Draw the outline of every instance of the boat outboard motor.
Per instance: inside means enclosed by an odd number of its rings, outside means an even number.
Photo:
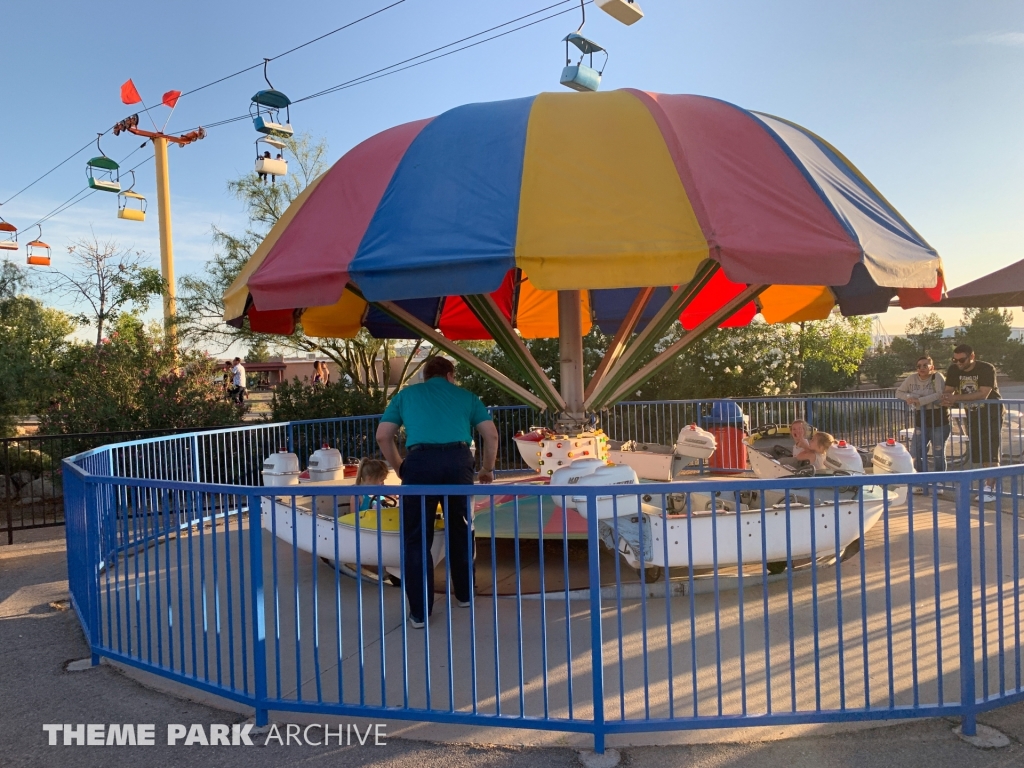
[[[877,444],[872,455],[873,474],[896,474],[915,473],[915,469],[912,456],[905,446],[890,437],[885,441]],[[894,506],[904,503],[909,492],[908,486],[895,486],[889,485],[887,489],[889,494],[889,505]]]
[[[298,456],[282,448],[279,452],[272,454],[264,460],[262,471],[264,486],[279,486],[298,485],[300,472]]]
[[[844,440],[839,440],[828,449],[824,463],[826,470],[847,472],[854,474],[865,474],[863,462],[857,449]]]
[[[891,438],[885,441],[877,444],[872,455],[873,474],[902,474],[915,472],[913,458],[905,446]]]
[[[713,434],[695,424],[690,424],[679,432],[674,448],[674,454],[691,459],[704,460],[710,458],[717,448],[717,443]]]
[[[597,518],[602,519],[611,519],[616,514],[621,517],[639,514],[641,510],[638,475],[633,468],[625,465],[607,465],[579,478],[575,485],[579,487],[584,486],[597,486],[624,485],[633,486],[633,493],[617,496],[602,495],[597,497]],[[577,495],[572,498],[575,509],[583,516],[587,515],[587,496]]]

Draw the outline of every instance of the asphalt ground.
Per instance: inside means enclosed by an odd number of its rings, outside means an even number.
[[[357,766],[495,766],[579,766],[581,757],[574,749],[559,747],[517,747],[438,743],[387,738],[385,746],[280,746],[275,742],[263,747],[264,736],[254,736],[255,747],[167,746],[164,739],[168,724],[232,724],[245,720],[240,715],[150,690],[107,664],[78,673],[65,671],[67,662],[88,657],[88,648],[73,611],[68,610],[63,528],[19,534],[20,544],[0,546],[0,757],[1,767],[46,766],[161,768],[173,766],[243,768],[334,765]],[[1024,704],[1016,704],[983,715],[979,720],[1009,737],[1008,747],[981,750],[962,741],[952,732],[958,722],[944,719],[912,721],[854,732],[829,734],[825,725],[816,734],[791,739],[762,741],[756,731],[750,741],[666,747],[636,747],[622,750],[622,765],[657,766],[829,768],[833,766],[920,766],[930,768],[1006,768],[1024,765]],[[49,746],[45,723],[154,723],[157,737],[155,746],[62,746]]]

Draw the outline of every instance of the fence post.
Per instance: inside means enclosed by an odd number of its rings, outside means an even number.
[[[100,486],[87,477],[83,482],[85,493],[85,550],[87,554],[86,563],[88,567],[88,584],[87,588],[88,602],[85,613],[89,616],[89,639],[92,667],[100,664],[98,649],[100,642],[99,632],[100,628],[99,594],[100,590],[100,563],[102,559],[99,541],[99,518],[102,513],[99,507]]]
[[[8,540],[8,545],[13,545],[13,501],[12,486],[9,457],[9,442],[4,440],[4,478],[6,509],[6,516]]]
[[[805,400],[805,411],[804,420],[810,425],[814,426],[814,417],[813,398],[807,397]]]
[[[589,569],[591,632],[593,718],[594,736],[594,751],[599,754],[603,754],[605,750],[604,672],[603,665],[603,638],[601,608],[601,590],[600,557],[596,493],[590,491],[587,496],[587,516]]]
[[[192,462],[192,469],[193,475],[192,482],[198,483],[201,482],[200,473],[199,451],[198,440],[199,436],[195,434],[191,436]]]
[[[956,521],[957,587],[959,631],[961,706],[961,731],[964,736],[976,735],[976,710],[973,580],[972,567],[971,514],[971,482],[962,475],[957,495]]]
[[[268,711],[265,705],[267,696],[266,643],[266,626],[263,575],[263,558],[261,512],[261,496],[249,496],[248,501],[250,585],[251,589],[253,658],[255,723],[258,728],[268,724]]]
[[[286,426],[287,443],[288,451],[291,452],[295,452],[294,443],[293,422],[288,422]]]

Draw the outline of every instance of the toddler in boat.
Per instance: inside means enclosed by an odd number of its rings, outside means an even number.
[[[806,440],[808,447],[803,449],[798,448],[795,441],[793,458],[799,461],[807,461],[817,471],[823,470],[825,466],[825,460],[828,450],[835,441],[832,435],[819,431]]]
[[[793,452],[794,456],[799,450],[812,450],[808,438],[813,431],[809,424],[804,419],[796,419],[790,425],[790,435],[793,441]]]
[[[389,474],[389,468],[385,461],[377,459],[365,458],[360,461],[358,466],[355,483],[357,485],[383,485]],[[380,507],[393,507],[398,505],[394,496],[368,495],[360,495],[355,498],[356,503],[355,510],[361,512],[374,509],[379,502]]]

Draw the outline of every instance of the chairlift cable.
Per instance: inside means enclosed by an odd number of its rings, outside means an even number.
[[[22,228],[19,232],[25,231],[46,222],[47,221],[86,199],[98,190],[85,187],[34,223]],[[132,172],[153,159],[153,154],[125,172]],[[132,154],[142,147],[138,147],[126,156],[125,160]]]
[[[545,7],[474,34],[365,74],[299,99],[295,103],[311,100],[407,70],[497,39],[573,11],[575,7],[575,0],[561,0]],[[530,22],[520,26],[427,59],[422,58],[437,52],[555,8],[572,1],[573,7]],[[406,0],[399,0],[394,3],[269,59],[273,60],[289,54],[391,8]],[[95,143],[96,139],[91,139],[87,144],[0,204],[5,204],[36,184],[51,173],[79,155]],[[186,92],[182,96],[190,95],[206,88],[265,65],[266,60]],[[40,224],[86,199],[89,195],[76,199],[86,190],[82,190],[52,212],[40,220]],[[251,119],[249,113],[203,125],[206,130],[244,120]],[[595,0],[584,0],[584,4],[590,4]],[[112,129],[109,129],[98,136],[103,136]],[[97,190],[89,190],[90,194]]]
[[[438,59],[511,34],[539,24],[557,16],[572,12],[575,8],[574,0],[561,0],[561,1],[510,20],[497,26],[440,46],[373,71],[303,97],[295,99],[292,103],[297,103],[333,93],[399,73]],[[565,4],[567,2],[573,2],[573,7],[565,9],[544,17],[535,19],[528,23],[514,29],[463,46],[420,61],[418,59],[444,49],[500,29],[530,17]],[[249,115],[239,115],[235,117],[202,125],[208,130],[232,123],[251,119]],[[406,67],[400,66],[411,61],[415,62]],[[590,5],[595,0],[586,0],[586,4]]]
[[[397,0],[391,4],[328,32],[275,56],[271,60],[280,58],[357,24],[405,2],[407,0]],[[88,149],[96,141],[92,138],[88,143],[2,202],[0,205],[5,205],[64,165],[72,160]],[[187,96],[263,66],[263,61],[183,93],[179,98]],[[157,107],[141,110],[147,113]],[[100,134],[105,135],[110,129]]]

